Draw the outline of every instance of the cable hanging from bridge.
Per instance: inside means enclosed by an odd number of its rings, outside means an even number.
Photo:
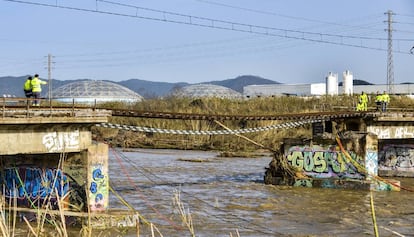
[[[304,125],[324,121],[320,119],[305,119],[307,120],[294,121],[262,127],[251,128],[232,130],[215,130],[211,131],[185,130],[179,130],[159,128],[143,127],[139,126],[125,125],[118,124],[106,123],[97,124],[96,126],[108,128],[118,129],[138,132],[157,133],[169,134],[182,135],[229,135],[249,133],[260,132],[278,129],[289,129],[299,127]]]

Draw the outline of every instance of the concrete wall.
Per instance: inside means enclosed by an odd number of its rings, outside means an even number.
[[[342,138],[339,142],[331,139],[326,139],[320,138],[306,142],[296,139],[287,139],[285,140],[279,157],[275,156],[265,174],[265,183],[280,185],[287,184],[297,186],[331,188],[344,188],[372,190],[388,190],[399,191],[399,181],[394,180],[384,181],[378,178],[378,140],[376,135],[352,133],[347,136],[347,138]],[[289,181],[280,176],[280,163],[277,159],[285,159],[297,172],[293,182]],[[301,173],[304,175],[297,175]]]
[[[108,208],[109,200],[109,188],[108,165],[108,145],[100,143],[89,146],[88,152],[88,181],[87,185],[88,187],[88,191],[89,207],[91,211],[103,211]]]
[[[3,118],[0,122],[0,172],[2,188],[2,194],[7,198],[13,198],[18,197],[18,206],[34,208],[48,204],[50,209],[57,209],[57,197],[64,197],[64,208],[79,211],[86,211],[89,206],[91,211],[102,211],[107,209],[109,200],[108,171],[108,146],[100,143],[92,143],[91,127],[95,124],[108,121],[105,117],[90,117],[51,117]]]
[[[313,178],[328,179],[343,179],[347,178],[350,179],[365,180],[366,178],[365,173],[359,171],[358,167],[347,161],[347,158],[335,141],[326,139],[328,140],[319,140],[318,145],[309,143],[308,144],[296,145],[290,142],[285,143],[284,148],[284,154],[291,165],[309,177]],[[348,148],[347,150],[349,154],[360,166],[365,167],[365,154],[360,151],[351,148],[361,147],[359,146],[365,147],[365,140],[344,140],[343,143]]]
[[[374,125],[370,125],[367,127],[367,131],[378,136],[379,141],[378,156],[379,168],[379,173],[381,176],[414,177],[414,125],[410,125],[410,123],[396,123],[398,122],[391,123],[379,122]]]
[[[372,133],[378,136],[378,139],[414,139],[414,126],[409,123],[401,124],[395,123],[391,124],[377,123],[375,125],[371,125],[367,127],[367,132]]]
[[[86,149],[91,143],[91,133],[86,127],[63,125],[46,125],[23,125],[19,126],[13,125],[6,125],[0,126],[0,155],[22,154],[29,153],[33,154],[38,153],[48,153],[71,152],[79,152]]]

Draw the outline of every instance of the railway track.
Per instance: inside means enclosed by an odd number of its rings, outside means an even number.
[[[332,112],[319,112],[297,113],[286,114],[264,115],[234,115],[212,114],[204,114],[182,113],[161,112],[147,111],[125,110],[112,110],[112,116],[133,117],[147,118],[168,119],[191,120],[210,120],[212,121],[217,120],[221,121],[228,120],[237,120],[241,121],[256,120],[282,120],[280,121],[289,120],[303,120],[316,119],[325,120],[342,118],[363,117],[371,117],[375,115],[373,113],[361,112],[340,111]]]
[[[75,116],[78,114],[88,115],[89,112],[93,116],[94,111],[106,111],[109,116],[132,117],[142,118],[163,119],[188,120],[207,120],[212,121],[216,120],[221,121],[231,120],[240,121],[252,121],[269,120],[290,121],[294,120],[298,121],[307,120],[331,120],[344,118],[365,117],[377,117],[379,113],[371,112],[360,112],[343,110],[337,111],[330,111],[282,114],[262,115],[254,115],[238,114],[234,115],[222,114],[214,114],[180,113],[156,111],[128,110],[126,109],[115,109],[93,106],[85,107],[87,106],[50,106],[46,105],[41,107],[30,107],[20,101],[15,103],[9,104],[3,103],[0,109],[4,117],[12,117],[17,114],[31,116],[46,116],[60,113],[69,116]]]

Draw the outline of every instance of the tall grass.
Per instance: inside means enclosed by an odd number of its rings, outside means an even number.
[[[352,104],[352,98],[345,97],[335,100],[331,98],[318,98],[280,97],[258,98],[246,100],[237,100],[213,98],[194,99],[169,97],[171,98],[147,100],[131,105],[127,105],[121,106],[117,103],[117,108],[125,108],[144,111],[152,111],[217,115],[248,115],[252,116],[321,111],[339,104]],[[197,135],[155,134],[142,134],[138,135],[134,132],[118,131],[108,129],[98,128],[93,131],[102,139],[112,140],[113,144],[124,147],[176,148],[181,149],[218,150],[227,151],[231,150],[246,151],[250,151],[257,150],[257,147],[246,141],[237,137],[227,135],[203,136]],[[183,130],[222,130],[223,128],[212,121],[182,120],[154,119],[117,117],[111,117],[110,122],[114,123],[159,128]],[[285,130],[270,130],[265,132],[244,134],[248,137],[267,147],[272,147],[277,148],[281,138],[291,133]],[[274,125],[278,121],[220,121],[231,129],[252,128]],[[296,130],[294,135],[300,137],[310,135],[308,129]],[[104,106],[112,107],[113,104]],[[325,105],[329,102],[329,106]]]
[[[161,99],[146,100],[133,104],[112,103],[102,105],[108,108],[130,109],[143,111],[185,113],[216,115],[241,115],[250,116],[329,111],[354,111],[357,100],[357,95],[351,96],[336,96],[306,97],[308,98],[283,96],[233,100],[231,99],[209,98],[196,99],[172,97]],[[115,130],[111,129],[98,128],[93,130],[100,139],[105,139],[112,141],[113,145],[125,147],[166,148],[213,150],[227,151],[231,150],[244,151],[251,151],[258,150],[256,146],[235,136],[223,135],[217,135],[213,136],[164,134],[154,133],[148,134]],[[211,121],[155,119],[116,117],[111,117],[110,122],[114,123],[157,128],[184,130],[222,130],[220,126]],[[245,136],[265,146],[277,149],[283,137],[307,138],[311,136],[310,124],[303,127],[289,130],[270,130],[262,132],[244,134]],[[220,121],[231,129],[252,128],[273,125],[281,121]],[[390,108],[414,108],[414,100],[404,96],[391,96]],[[375,106],[374,95],[370,95],[369,108],[374,111]]]

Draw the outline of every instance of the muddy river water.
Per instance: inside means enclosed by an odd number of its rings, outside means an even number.
[[[178,193],[187,213],[191,214],[195,236],[205,237],[228,236],[254,237],[269,236],[375,236],[369,191],[313,188],[264,185],[263,180],[265,169],[271,160],[270,154],[257,158],[227,158],[219,157],[217,152],[167,150],[137,149],[130,151],[110,150],[109,174],[111,186],[149,222],[153,223],[163,236],[192,236],[188,228],[182,223],[177,207],[174,203],[174,196]],[[399,192],[373,192],[373,199],[379,236],[414,236],[414,193],[403,190]],[[110,194],[110,208],[125,208],[115,195]],[[401,185],[414,189],[414,179],[396,178],[401,181]],[[143,223],[139,236],[151,236],[150,226]],[[138,236],[133,231],[125,236]]]

